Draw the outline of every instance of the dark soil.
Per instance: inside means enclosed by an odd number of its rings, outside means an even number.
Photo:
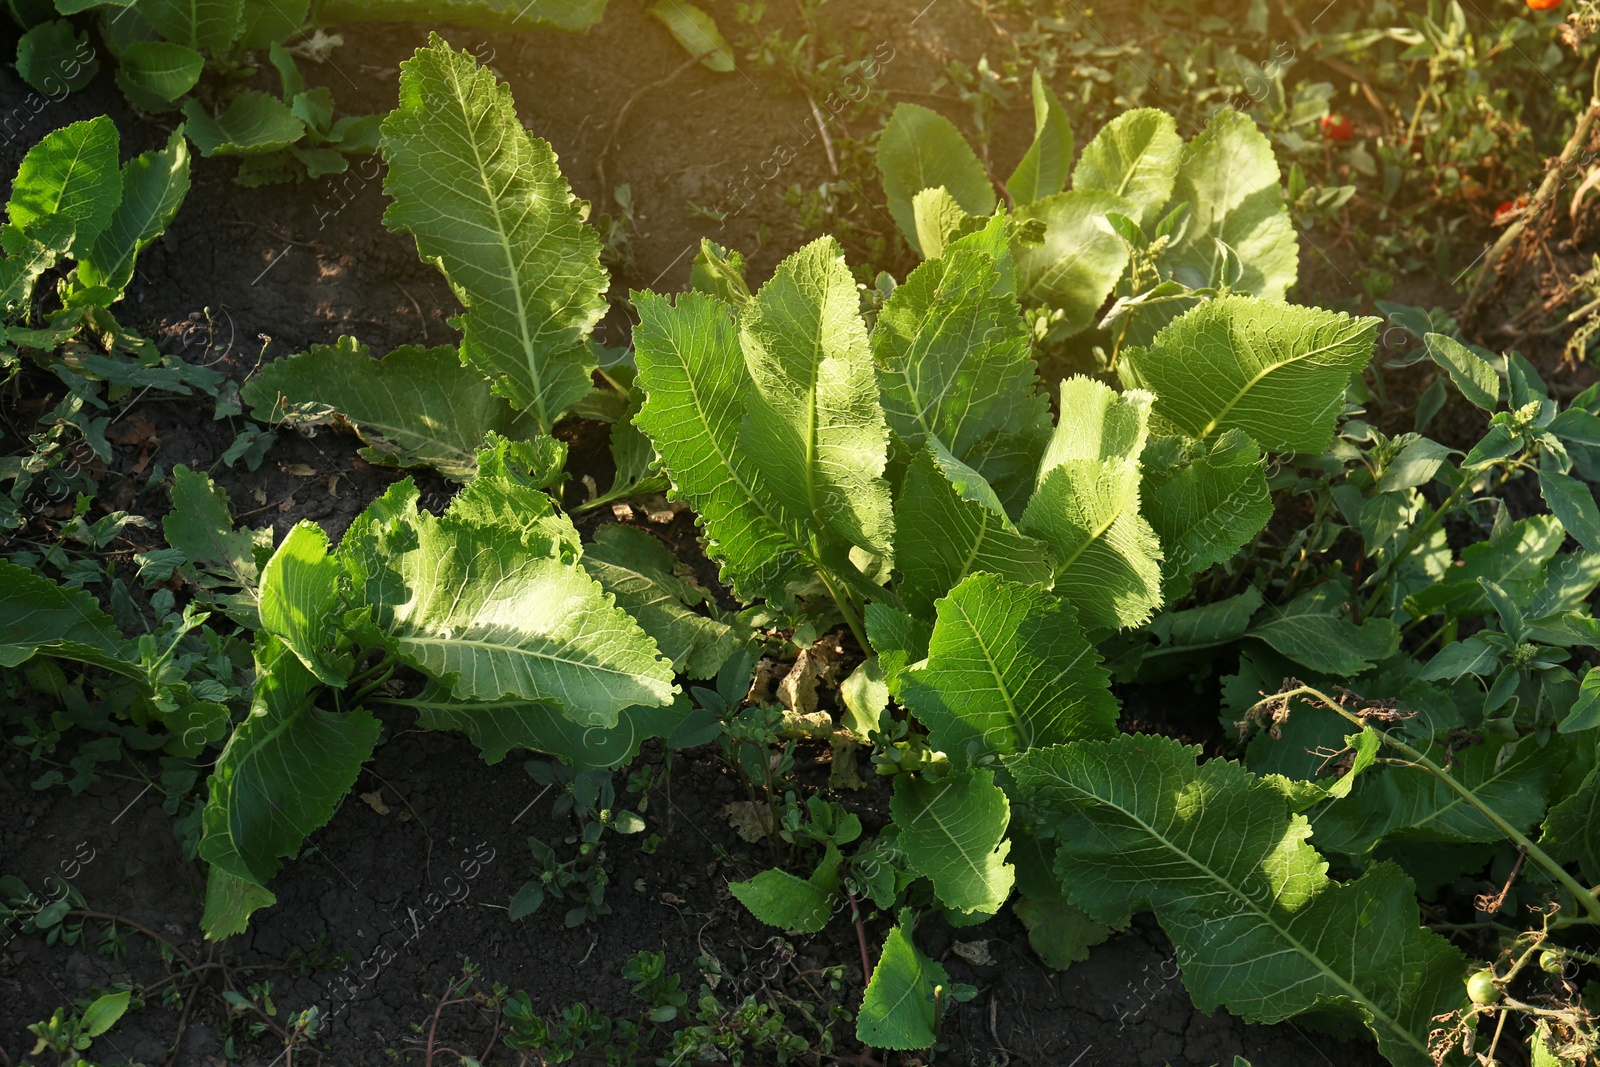
[[[796,974],[836,964],[845,968],[843,990],[831,995],[852,1009],[863,980],[854,932],[846,918],[814,938],[776,939],[726,889],[766,864],[766,855],[740,839],[720,809],[743,794],[706,752],[679,754],[666,788],[650,801],[649,830],[664,839],[653,856],[638,849],[638,838],[616,838],[609,902],[614,914],[576,929],[562,926],[560,902],[512,924],[503,910],[533,869],[526,837],[556,841],[571,832],[514,757],[488,768],[462,737],[413,731],[396,716],[352,796],[271,886],[279,901],[224,947],[204,943],[199,932],[202,868],[184,859],[159,793],[133,777],[108,777],[80,796],[32,791],[38,769],[15,747],[0,758],[0,873],[16,873],[34,886],[66,872],[93,910],[122,916],[171,942],[197,964],[226,964],[239,988],[270,980],[279,1020],[314,1005],[333,1018],[315,1047],[325,1064],[415,1063],[437,999],[460,974],[464,956],[478,962],[484,981],[524,990],[547,1016],[575,1000],[618,1015],[635,1013],[622,961],[637,949],[663,950],[689,991],[699,988],[696,956],[717,958],[731,977],[716,991],[725,1003],[750,993],[780,1005],[815,993]],[[684,289],[694,248],[705,235],[748,256],[757,281],[806,237],[782,192],[792,183],[810,188],[831,175],[806,99],[769,76],[685,69],[667,86],[652,85],[679,69],[685,58],[641,6],[617,1],[594,32],[578,38],[455,30],[444,34],[510,79],[523,120],[556,147],[576,193],[611,211],[611,190],[628,183],[637,217],[631,260],[618,267],[612,299],[633,288]],[[299,185],[245,189],[232,182],[234,164],[197,158],[188,200],[167,235],[141,258],[138,276],[118,314],[163,349],[243,379],[260,362],[354,333],[378,354],[404,343],[454,341],[447,319],[459,309],[439,273],[418,261],[411,239],[382,227],[381,167]],[[919,938],[956,980],[979,987],[948,1019],[939,1063],[982,1064],[1204,1066],[1244,1055],[1258,1066],[1380,1062],[1369,1044],[1342,1044],[1291,1025],[1252,1026],[1193,1010],[1160,931],[1143,921],[1062,974],[1042,967],[1009,909],[984,926],[956,931],[927,922]],[[228,490],[237,519],[283,531],[301,518],[336,535],[398,474],[365,464],[345,436],[283,433],[257,472],[218,461],[245,421],[210,419],[209,405],[146,397],[121,416],[153,426],[154,461],[208,470]],[[122,976],[157,983],[167,973],[152,938],[136,931],[125,960],[27,935],[0,944],[0,1062],[18,1063],[33,1045],[26,1024]],[[924,93],[952,57],[974,62],[989,44],[992,27],[971,5],[861,4],[829,15],[893,52],[882,81],[894,92]],[[230,1022],[216,991],[221,967],[201,972],[189,1013],[160,1005],[132,1013],[94,1049],[105,1062],[184,1065],[275,1063],[282,1046],[240,1040],[232,1060],[222,1054]],[[341,30],[347,44],[307,79],[334,90],[342,112],[384,111],[393,105],[398,63],[426,39],[426,29],[367,25]],[[0,145],[0,172],[11,174],[26,149],[52,127],[106,112],[118,122],[125,157],[161,144],[175,121],[132,113],[104,69],[91,87],[44,108]],[[1214,711],[1199,710],[1183,683],[1127,694],[1129,724],[1220,747]],[[1359,299],[1358,266],[1305,253],[1301,299],[1330,305]],[[489,1042],[493,1019],[471,1006],[447,1010],[437,1036],[451,1047],[476,1052]],[[578,470],[607,485],[604,429],[595,423],[564,426]],[[101,504],[160,515],[166,494],[140,478],[108,479],[118,496]],[[702,566],[690,515],[652,529]],[[995,142],[1003,158],[1018,156],[1027,133],[1024,116],[1004,117]],[[1433,282],[1403,280],[1394,300],[1446,304],[1450,294]],[[30,95],[9,64],[0,65],[0,100],[8,113]],[[954,941],[987,941],[996,964],[975,968],[950,950]],[[881,822],[887,799],[872,791],[840,801]],[[36,409],[55,381],[37,374],[15,402]],[[619,307],[605,320],[604,343],[627,343],[628,319]],[[420,473],[425,505],[437,508],[449,487]],[[887,215],[859,222],[860,239],[893,234]],[[720,224],[687,211],[688,202],[731,212]],[[765,164],[784,146],[795,158],[771,178]],[[889,918],[868,919],[869,945],[879,944]],[[732,3],[706,3],[730,29]],[[181,1029],[182,1049],[169,1061],[169,1046]]]

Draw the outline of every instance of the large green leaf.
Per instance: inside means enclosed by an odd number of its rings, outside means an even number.
[[[931,617],[935,600],[960,583],[969,574],[983,570],[1020,583],[1050,584],[1054,573],[1045,545],[1016,531],[995,493],[981,475],[956,459],[934,438],[915,456],[905,476],[896,505],[898,591],[907,609],[922,617]]]
[[[599,261],[600,237],[583,223],[583,207],[573,196],[548,143],[529,134],[518,119],[510,90],[468,53],[454,51],[434,34],[429,44],[401,65],[400,104],[382,123],[384,153],[389,165],[384,190],[394,198],[383,219],[389,228],[413,234],[421,257],[438,265],[467,309],[457,321],[463,331],[462,358],[496,381],[496,391],[533,414],[539,430],[547,432],[567,407],[590,391],[594,360],[584,340],[603,312],[607,276]]]
[[[276,635],[323,684],[341,687],[347,683],[351,657],[331,653],[339,601],[340,564],[329,555],[327,535],[318,525],[304,520],[293,527],[261,570],[260,595],[261,630]]]
[[[908,869],[931,879],[936,897],[946,907],[963,912],[995,913],[1009,896],[1016,872],[1005,860],[1011,845],[1005,838],[1011,812],[1004,792],[995,784],[993,771],[977,770],[933,781],[914,774],[897,777],[891,808]]]
[[[1210,1012],[1221,1006],[1251,1022],[1277,1022],[1307,1011],[1363,1023],[1377,1036],[1380,1050],[1393,1064],[1420,1067],[1434,1063],[1428,1051],[1433,1017],[1465,1005],[1462,955],[1443,938],[1421,928],[1413,884],[1394,866],[1381,863],[1350,884],[1329,880],[1325,862],[1307,842],[1311,829],[1303,816],[1292,814],[1282,787],[1221,758],[1195,765],[1200,750],[1164,737],[1141,735],[1034,750],[1008,760],[1020,797],[1040,816],[1058,843],[1055,867],[1068,899],[1098,921],[1114,926],[1135,910],[1151,909],[1174,945],[1182,974],[1199,1011]]]
[[[814,537],[828,529],[843,542],[891,559],[893,524],[888,483],[883,479],[888,433],[855,283],[836,240],[825,236],[788,257],[742,313],[740,339],[753,385],[738,445],[753,454],[767,490],[786,513],[790,524]]]
[[[1152,419],[1158,434],[1179,434],[1206,441],[1231,429],[1241,429],[1266,450],[1318,454],[1328,449],[1349,378],[1372,358],[1378,320],[1242,297],[1228,297],[1201,304],[1163,328],[1149,347],[1126,352],[1118,369],[1124,386],[1149,390],[1156,396]]]
[[[230,872],[262,886],[279,868],[281,858],[296,856],[305,837],[328,821],[355,780],[379,736],[380,724],[362,708],[336,715],[317,707],[313,698],[319,683],[287,647],[271,635],[261,634],[256,647],[256,680],[250,714],[235,730],[212,771],[200,852],[208,862],[224,865],[236,857],[239,867]]]
[[[614,524],[601,527],[582,559],[583,566],[658,645],[662,654],[672,662],[675,670],[693,679],[713,678],[739,644],[731,625],[695,612],[692,607],[708,602],[708,596],[674,573],[678,561],[671,551],[642,529]]]
[[[104,287],[119,297],[133,277],[136,258],[170,223],[189,190],[189,151],[181,126],[172,133],[165,148],[146,152],[126,163],[121,170],[121,198],[107,225],[84,253],[78,256],[77,282],[86,287]]]
[[[1362,858],[1384,841],[1495,842],[1503,840],[1505,834],[1480,811],[1433,774],[1419,767],[1390,764],[1362,775],[1345,798],[1333,800],[1311,814],[1316,843],[1324,849]],[[1541,748],[1532,737],[1512,744],[1497,736],[1449,754],[1435,750],[1435,762],[1449,763],[1449,773],[1511,825],[1526,832],[1544,815],[1547,796],[1567,755],[1558,736]]]
[[[1074,149],[1074,139],[1068,115],[1054,91],[1047,86],[1036,67],[1032,75],[1032,97],[1035,125],[1034,141],[1005,184],[1015,204],[1027,203],[1061,192],[1065,187],[1070,171]]]
[[[1159,537],[1164,555],[1162,568],[1168,599],[1175,599],[1187,592],[1190,576],[1232,558],[1273,516],[1260,449],[1240,430],[1228,430],[1209,447],[1181,438],[1163,438],[1151,443],[1143,453],[1142,510]]]
[[[1047,543],[1054,555],[1057,591],[1073,604],[1086,627],[1119,627],[1141,625],[1161,602],[1160,546],[1155,533],[1139,511],[1140,453],[1145,445],[1152,397],[1136,389],[1120,396],[1099,381],[1077,376],[1061,382],[1060,419],[1041,463],[1037,489],[1020,522],[1022,531]]]
[[[1070,605],[1035,585],[1021,585],[990,574],[973,574],[938,603],[938,616],[924,663],[908,668],[898,679],[897,696],[928,729],[931,746],[947,753],[956,768],[965,768],[973,755],[1008,754],[1078,739],[1104,737],[1114,733],[1118,709],[1096,651],[1081,632]]]
[[[1099,311],[1129,263],[1128,247],[1105,220],[1108,213],[1130,215],[1137,212],[1133,202],[1109,192],[1078,188],[1018,207],[1017,218],[1021,223],[1036,222],[1044,228],[1040,243],[1018,240],[1013,246],[1020,292],[1025,303],[1045,306],[1061,313],[1061,320],[1051,326],[1056,334],[1065,336],[1093,326]]]
[[[878,141],[877,162],[892,217],[911,246],[920,252],[912,202],[919,190],[944,187],[967,214],[979,216],[992,214],[997,204],[996,193],[978,157],[952,123],[938,113],[918,104],[902,103],[897,106]]]
[[[936,990],[943,989],[947,997],[950,986],[948,974],[940,964],[921,953],[913,944],[908,913],[889,933],[864,995],[856,1025],[856,1038],[868,1047],[902,1050],[924,1049],[932,1045],[937,1037],[936,1025],[942,1005],[936,997]]]
[[[402,346],[378,361],[354,338],[345,336],[334,345],[312,345],[311,350],[266,364],[240,391],[258,420],[308,426],[346,419],[367,444],[361,454],[371,462],[399,466],[430,466],[455,479],[469,479],[476,470],[476,453],[491,430],[512,437],[523,436],[518,415],[479,371],[462,365],[455,348]]]
[[[417,510],[413,499],[386,531],[370,527],[347,536],[340,551],[350,550],[354,572],[364,578],[362,591],[376,627],[390,649],[408,663],[448,683],[455,697],[471,700],[498,700],[505,697],[553,701],[576,723],[612,727],[622,709],[637,704],[660,706],[671,702],[672,665],[659,657],[655,644],[552,539],[466,521],[452,508],[442,519]]]
[[[575,33],[585,31],[600,22],[607,0],[318,0],[315,23],[326,26],[372,21],[421,23],[427,25],[445,24],[511,31],[555,30]]]
[[[933,627],[929,623],[878,601],[866,604],[863,619],[871,645],[877,654],[882,675],[888,689],[898,696],[900,681],[906,669],[927,657]]]
[[[220,53],[227,49],[243,30],[243,0],[135,0],[134,7],[167,40],[194,49]]]
[[[706,535],[706,553],[720,564],[723,578],[743,600],[786,598],[785,582],[794,572],[801,552],[779,523],[776,504],[766,494],[753,456],[739,447],[738,441],[747,397],[752,387],[740,347],[734,314],[723,302],[699,293],[684,293],[673,302],[647,291],[633,294],[640,321],[633,332],[640,385],[646,397],[634,423],[650,436],[672,479],[674,496],[693,506]]]
[[[1183,147],[1174,118],[1159,109],[1145,108],[1125,112],[1105,125],[1085,148],[1073,173],[1072,184],[1074,190],[1103,192],[1124,198],[1137,206],[1132,216],[1143,225],[1153,224],[1171,197]]]
[[[266,51],[273,45],[294,39],[306,22],[311,5],[310,0],[243,0],[242,28],[238,41],[239,49]]]
[[[1517,604],[1533,606],[1535,596],[1553,576],[1548,572],[1558,565],[1553,562],[1567,534],[1553,515],[1539,514],[1515,521],[1486,540],[1476,542],[1461,550],[1459,564],[1448,569],[1447,579],[1425,587],[1405,599],[1406,611],[1417,619],[1442,610],[1456,618],[1468,618],[1489,613],[1493,609],[1478,580],[1482,578],[1495,582]],[[1532,616],[1552,613],[1564,607],[1559,591]],[[1581,573],[1582,569],[1566,564],[1568,570]]]
[[[0,666],[9,667],[23,663],[36,654],[58,656],[89,663],[138,678],[145,677],[137,662],[137,654],[129,647],[111,619],[88,591],[63,587],[28,568],[0,558]]]
[[[13,179],[7,211],[10,224],[25,232],[49,217],[58,214],[71,222],[74,232],[71,247],[73,255],[91,247],[116,211],[122,192],[122,175],[118,168],[119,135],[110,117],[102,116],[73,123],[46,134],[23,158]]]
[[[1188,225],[1162,261],[1163,272],[1191,288],[1215,287],[1229,281],[1233,291],[1281,302],[1298,275],[1298,240],[1282,195],[1280,173],[1270,142],[1257,128],[1253,119],[1238,111],[1219,111],[1183,150],[1172,199],[1191,206]],[[1235,252],[1243,271],[1238,279],[1223,279],[1222,271],[1225,254],[1220,244]]]
[[[1014,297],[1003,290],[1000,264],[979,248],[955,247],[917,267],[884,305],[870,339],[886,417],[899,442],[912,452],[936,438],[954,457],[982,474],[1008,508],[1021,511],[1049,428],[1048,400],[1040,391],[1027,330]]]
[[[446,685],[431,680],[415,698],[384,699],[384,703],[411,708],[417,715],[418,726],[424,729],[461,731],[467,735],[490,765],[500,762],[512,749],[525,749],[552,755],[578,770],[620,768],[632,760],[645,740],[668,735],[692,711],[692,705],[682,696],[666,707],[633,706],[622,711],[615,726],[604,728],[580,725],[563,714],[554,702],[510,698],[488,701],[464,700],[454,695]]]

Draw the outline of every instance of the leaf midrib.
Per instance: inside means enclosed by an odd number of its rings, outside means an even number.
[[[479,183],[493,218],[495,233],[504,257],[515,303],[515,316],[527,371],[534,385],[534,407],[540,430],[548,433],[550,423],[545,404],[545,387],[539,372],[533,340],[529,333],[527,315],[518,268],[505,227],[499,204],[491,187],[476,135],[477,128],[468,110],[458,68],[452,63],[449,67],[451,81],[467,132],[466,138],[471,148]]]
[[[1232,410],[1262,381],[1270,375],[1290,365],[1336,350],[1342,337],[1319,347],[1264,366],[1239,389],[1236,393],[1216,414],[1197,436],[1201,440],[1208,440]]]

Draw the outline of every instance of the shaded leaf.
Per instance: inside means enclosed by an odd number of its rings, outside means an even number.
[[[257,678],[249,716],[237,727],[218,760],[208,783],[209,792],[200,851],[208,862],[226,866],[235,856],[240,868],[230,872],[262,886],[277,871],[282,858],[296,856],[306,836],[326,823],[346,795],[377,740],[381,725],[363,708],[336,715],[317,707],[312,697],[318,681],[282,643],[268,633],[260,635],[256,650]]]
[[[254,90],[243,90],[233,97],[223,115],[212,117],[195,97],[188,99],[184,106],[186,134],[204,156],[252,156],[276,152],[298,141],[305,133],[305,124],[274,96]]]
[[[1263,641],[1293,661],[1315,670],[1335,675],[1356,675],[1398,650],[1400,629],[1391,619],[1378,617],[1368,618],[1359,626],[1341,610],[1349,597],[1348,584],[1335,579],[1302,593],[1285,607],[1268,609],[1259,616],[1248,635]]]
[[[118,58],[116,83],[133,105],[143,110],[157,113],[172,109],[174,101],[197,85],[204,64],[203,56],[192,48],[168,41],[133,41]]]
[[[404,699],[384,699],[384,703],[414,709],[420,729],[461,731],[479,748],[486,763],[497,764],[512,750],[523,749],[552,755],[578,770],[621,768],[634,758],[646,739],[668,736],[690,714],[691,704],[681,696],[666,707],[635,706],[622,710],[614,727],[583,726],[565,715],[554,702],[512,698],[484,701],[465,700],[455,696],[446,685],[431,680],[417,696]]]
[[[1311,830],[1304,817],[1292,813],[1280,788],[1225,759],[1196,764],[1199,748],[1148,734],[1034,750],[1008,760],[1021,797],[1047,822],[1058,844],[1055,867],[1068,899],[1101,923],[1116,924],[1134,910],[1151,909],[1174,945],[1183,977],[1199,1011],[1223,1007],[1251,1022],[1277,1022],[1315,1008],[1324,1019],[1343,1018],[1367,1025],[1390,1063],[1420,1067],[1433,1063],[1427,1047],[1433,1017],[1464,1005],[1463,957],[1448,941],[1422,928],[1412,884],[1395,866],[1379,864],[1353,883],[1328,880],[1325,861],[1306,843]]]
[[[1159,538],[1164,556],[1162,571],[1169,599],[1175,599],[1188,591],[1190,577],[1231,558],[1264,528],[1273,514],[1265,476],[1263,456],[1253,440],[1240,430],[1228,430],[1208,448],[1186,439],[1164,438],[1151,443],[1142,454],[1141,509]]]
[[[231,45],[243,29],[244,0],[135,0],[136,10],[167,40],[197,50],[221,53]]]
[[[582,559],[583,566],[658,645],[662,654],[672,662],[675,670],[691,678],[712,678],[739,644],[732,626],[691,610],[709,599],[675,574],[676,556],[648,533],[637,528],[614,524],[601,527]]]
[[[235,530],[226,492],[204,475],[179,464],[173,469],[172,509],[163,519],[163,532],[168,543],[182,552],[195,567],[203,568],[198,580],[211,590],[232,590],[216,597],[232,619],[251,629],[259,626],[258,551],[264,556],[271,551],[272,530]]]
[[[968,575],[983,570],[1016,582],[1049,585],[1054,573],[1044,544],[1018,532],[984,478],[951,456],[936,439],[931,437],[907,470],[896,507],[897,561],[901,576],[897,588],[907,609],[923,617],[932,616],[935,600],[960,583]]]
[[[33,88],[53,98],[82,88],[90,82],[100,67],[94,49],[89,43],[87,34],[77,29],[70,20],[56,19],[32,27],[17,41],[16,68],[19,76]]]

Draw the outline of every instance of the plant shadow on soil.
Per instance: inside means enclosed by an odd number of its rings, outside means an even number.
[[[797,971],[843,965],[845,1006],[860,1002],[860,959],[848,916],[838,916],[819,936],[778,939],[729,896],[726,883],[764,867],[762,850],[738,839],[720,810],[740,789],[705,750],[676,755],[669,792],[654,797],[647,821],[665,840],[653,856],[621,837],[609,846],[615,867],[603,920],[566,930],[556,903],[515,924],[502,909],[533,870],[525,838],[559,839],[571,831],[513,757],[489,767],[461,736],[413,731],[405,715],[386,718],[386,736],[353,793],[378,793],[378,806],[352,797],[271,884],[279,900],[224,946],[234,968],[280,965],[294,954],[348,952],[349,967],[249,973],[270,980],[281,1015],[313,1006],[338,1015],[313,1048],[330,1064],[420,1062],[415,1029],[471,956],[485,981],[525,990],[546,1015],[578,1000],[619,1016],[637,1012],[620,967],[632,951],[662,950],[691,993],[700,985],[694,958],[715,955],[728,973],[720,998],[812,999]],[[623,131],[612,128],[629,95],[682,65],[682,52],[638,5],[614,3],[599,28],[580,38],[443,30],[509,78],[527,125],[554,144],[577,194],[603,205],[599,159],[632,188],[638,223],[632,263],[612,279],[613,300],[635,287],[681,291],[700,236],[745,251],[757,280],[803,240],[781,187],[814,186],[829,175],[824,152],[809,138],[807,101],[759,74],[688,71],[668,89],[644,94]],[[175,353],[243,379],[257,363],[353,332],[379,355],[402,343],[453,343],[455,302],[439,274],[418,261],[411,240],[382,228],[381,168],[357,163],[350,174],[293,186],[241,189],[224,161],[196,160],[192,192],[167,235],[146,253],[120,317]],[[1205,1066],[1243,1055],[1257,1066],[1382,1063],[1368,1042],[1344,1043],[1286,1024],[1265,1028],[1194,1010],[1162,934],[1145,918],[1063,973],[1044,968],[1009,909],[982,926],[955,931],[932,919],[918,931],[922,947],[980,993],[946,1018],[941,1064]],[[14,748],[0,759],[0,870],[36,884],[87,841],[95,854],[74,882],[96,910],[129,917],[204,962],[220,951],[199,937],[203,870],[183,859],[158,794],[129,779],[105,779],[80,796],[28,788],[39,769]],[[282,434],[257,472],[218,463],[244,420],[212,421],[189,402],[140,398],[120,417],[148,422],[156,462],[208,470],[228,492],[240,521],[283,531],[309,518],[337,537],[364,504],[400,475],[363,464],[349,436]],[[154,983],[166,973],[148,939],[135,935],[122,962],[20,936],[0,950],[0,1049],[17,1063],[33,1044],[25,1025],[123,974]],[[989,25],[968,6],[893,2],[842,15],[853,31],[894,45],[886,86],[925,90],[951,56],[975,61]],[[176,1065],[223,1064],[221,1001],[205,991],[189,1015],[161,1006],[132,1013],[94,1048],[105,1063],[166,1062],[172,1036],[186,1026]],[[346,46],[307,77],[334,90],[343,113],[392,107],[397,64],[427,36],[419,27],[345,27]],[[89,88],[46,107],[0,148],[0,172],[12,174],[25,149],[51,128],[104,112],[116,119],[126,156],[161,144],[176,120],[132,113],[103,70]],[[1217,748],[1216,717],[1175,686],[1125,696],[1128,722]],[[102,484],[101,506],[161,514],[166,494],[130,474],[140,447],[122,445]],[[751,202],[721,225],[688,215],[683,203],[723,204],[731,184],[788,143],[798,154],[777,178],[745,186]],[[576,471],[608,484],[602,427],[568,423]],[[482,1048],[491,1024],[464,1006],[443,1017],[439,1037],[462,1050]],[[16,424],[45,407],[53,379],[30,374],[7,416]],[[874,830],[888,806],[881,780],[840,799]],[[1347,272],[1307,261],[1324,303],[1359,295]],[[703,572],[688,515],[657,531]],[[974,967],[950,950],[955,941],[987,940],[995,964]],[[1005,158],[1019,153],[1027,130],[1009,118],[995,141]],[[418,472],[425,505],[438,511],[451,491],[443,480]],[[29,94],[8,64],[0,72],[5,111]],[[599,339],[626,344],[627,316],[614,308]],[[270,1064],[279,1051],[261,1042],[232,1062]],[[130,529],[126,554],[155,545],[156,532]],[[878,943],[891,917],[872,916],[868,943]],[[434,912],[429,894],[460,895],[465,897]],[[652,744],[642,759],[660,765],[664,755]],[[339,1011],[347,978],[358,991]],[[732,4],[706,5],[728,21]]]

